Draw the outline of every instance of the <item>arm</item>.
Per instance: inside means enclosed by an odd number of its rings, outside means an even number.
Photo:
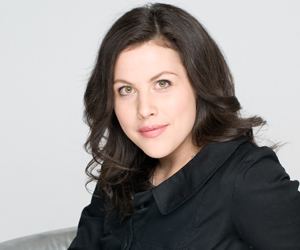
[[[300,192],[298,191],[299,181],[295,180],[292,181],[281,165],[275,153],[269,147],[261,147],[251,154],[248,160],[244,162],[243,170],[237,177],[235,185],[235,190],[233,194],[233,210],[232,217],[241,238],[258,249],[268,250],[269,249],[300,249]]]
[[[91,203],[82,210],[78,225],[76,237],[74,238],[69,247],[68,250],[101,250],[100,242],[101,236],[103,233],[103,226],[104,214],[102,210],[104,206],[102,198],[94,196],[94,194],[100,195],[97,192],[97,186],[94,191],[93,196],[91,200]]]

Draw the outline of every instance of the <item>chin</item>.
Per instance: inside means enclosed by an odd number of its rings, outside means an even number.
[[[144,153],[148,156],[152,158],[158,159],[162,158],[166,156],[166,154],[156,153],[151,153],[153,152],[149,153],[144,151]]]
[[[143,152],[150,157],[155,158],[162,158],[168,155],[169,155],[170,152],[165,150],[161,150],[160,147],[152,148],[151,149],[143,147],[140,147]]]

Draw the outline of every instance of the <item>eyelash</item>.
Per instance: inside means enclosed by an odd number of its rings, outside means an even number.
[[[167,88],[172,85],[171,84],[171,82],[169,80],[161,79],[163,80],[159,80],[155,83],[163,82],[167,82],[168,83],[168,87],[163,87],[163,89]],[[131,88],[131,86],[123,86],[119,88],[118,87],[118,92],[120,96],[126,96],[128,95],[123,95],[119,92],[124,88],[129,87]]]

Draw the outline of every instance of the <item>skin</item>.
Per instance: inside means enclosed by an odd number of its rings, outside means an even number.
[[[155,168],[154,179],[157,185],[179,170],[198,152],[200,148],[192,144],[192,136],[191,131],[195,121],[196,113],[196,98],[184,67],[177,52],[170,48],[162,47],[158,42],[151,40],[140,45],[123,50],[118,57],[115,65],[114,76],[114,110],[121,127],[124,132],[130,140],[134,143],[146,154],[151,157],[159,159],[159,165]],[[164,132],[157,137],[153,138],[144,138],[138,130],[142,126],[153,124],[168,124]],[[164,71],[168,71],[173,73],[164,73],[157,78],[150,81],[152,77]]]

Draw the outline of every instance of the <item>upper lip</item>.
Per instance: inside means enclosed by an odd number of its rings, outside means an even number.
[[[145,132],[161,128],[162,127],[167,126],[167,124],[163,124],[159,125],[158,124],[156,125],[150,125],[141,127],[137,130],[140,132]]]

